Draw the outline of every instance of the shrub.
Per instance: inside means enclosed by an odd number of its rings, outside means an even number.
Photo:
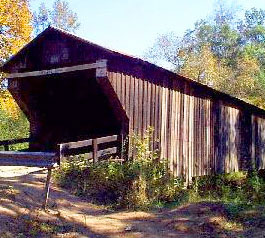
[[[195,178],[191,189],[200,199],[209,199],[220,200],[224,202],[241,204],[250,205],[261,204],[265,202],[265,180],[255,171],[251,172],[235,172],[227,174],[214,175],[210,176],[203,176]]]
[[[95,164],[88,162],[81,156],[69,158],[62,165],[55,175],[56,180],[61,186],[69,188],[76,194],[90,198],[97,202],[123,208],[139,209],[146,209],[157,204],[173,201],[177,199],[184,185],[180,179],[173,178],[168,168],[167,160],[158,161],[158,151],[149,149],[152,142],[152,129],[149,128],[142,139],[138,136],[134,135],[130,138],[133,144],[134,156],[124,163],[105,161],[101,161]]]
[[[0,108],[0,141],[5,140],[19,138],[24,138],[29,137],[29,123],[25,115],[21,112],[19,112],[19,114],[17,118],[13,118],[9,116],[8,115],[4,110],[3,112]],[[11,145],[9,149],[12,150],[18,150],[27,149],[28,147],[28,143],[23,143],[19,144]],[[0,150],[4,150],[4,146],[0,146]]]
[[[91,199],[96,202],[103,204],[109,204],[114,207],[136,209],[146,209],[155,206],[162,206],[169,202],[173,202],[177,204],[190,201],[191,202],[205,200],[204,199],[224,202],[231,205],[236,205],[231,207],[251,206],[265,203],[265,179],[264,172],[237,172],[226,174],[196,177],[189,189],[184,189],[183,182],[180,178],[174,178],[169,171],[167,160],[159,160],[159,152],[151,149],[153,142],[152,134],[153,130],[149,128],[142,138],[135,135],[131,136],[130,140],[133,152],[133,156],[127,161],[123,163],[106,161],[101,161],[95,164],[89,162],[81,156],[72,157],[62,164],[55,176],[58,183],[62,186],[71,189],[74,193]]]

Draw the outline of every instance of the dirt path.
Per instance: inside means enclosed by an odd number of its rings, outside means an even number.
[[[147,212],[113,212],[99,206],[88,203],[64,190],[52,185],[50,196],[49,211],[45,212],[40,209],[43,201],[43,191],[46,175],[46,170],[22,168],[0,167],[0,238],[11,238],[49,237],[81,238],[90,237],[126,237],[130,238],[155,237],[179,237],[183,238],[190,237],[255,237],[265,237],[265,221],[260,223],[258,228],[249,223],[247,228],[245,224],[228,221],[223,205],[211,203],[188,204],[184,206],[174,209],[164,209],[159,211]]]

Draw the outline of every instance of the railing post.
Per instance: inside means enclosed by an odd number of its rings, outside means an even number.
[[[45,187],[44,200],[43,209],[45,210],[47,209],[48,199],[49,197],[50,183],[52,171],[52,168],[48,168],[47,180],[46,181]]]
[[[120,159],[122,159],[123,161],[124,157],[124,136],[123,132],[120,136],[120,141],[119,139],[120,145]]]
[[[4,149],[5,151],[9,151],[9,144],[7,143],[4,144]]]
[[[64,149],[63,144],[58,144],[58,150],[57,154],[58,152],[57,156],[58,160],[57,159],[58,164],[59,166],[64,156],[64,154],[63,147]]]
[[[98,162],[98,154],[97,156],[98,148],[97,139],[93,139],[92,142],[92,148],[93,146],[92,150],[93,162],[94,163]]]

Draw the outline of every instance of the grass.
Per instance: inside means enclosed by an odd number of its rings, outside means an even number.
[[[137,138],[133,138],[136,143],[134,146],[135,156],[125,163],[103,161],[96,164],[89,163],[81,157],[70,158],[61,167],[55,175],[55,179],[60,186],[70,189],[75,194],[87,198],[91,201],[109,206],[113,209],[119,209],[121,208],[137,210],[160,209],[172,209],[185,204],[199,204],[205,202],[211,206],[215,204],[224,210],[220,213],[211,212],[210,217],[207,221],[203,223],[202,231],[207,230],[216,230],[220,233],[229,234],[223,237],[239,237],[245,232],[245,228],[250,229],[261,228],[265,217],[265,171],[246,171],[207,176],[203,176],[195,178],[189,187],[185,188],[182,178],[173,178],[167,166],[167,161],[158,161],[158,152],[149,150],[150,138],[148,134],[143,140]],[[175,226],[184,228],[185,224],[179,223]],[[200,218],[196,223],[200,224]]]
[[[122,164],[115,162],[101,162],[95,165],[94,164],[85,162],[82,158],[75,158],[69,160],[62,165],[60,170],[56,171],[55,178],[60,186],[70,189],[75,194],[84,197],[89,197],[95,202],[100,204],[109,205],[115,208],[140,209],[147,209],[177,206],[185,203],[202,201],[221,202],[226,205],[228,210],[235,213],[241,209],[250,209],[257,206],[261,206],[265,204],[265,181],[264,177],[256,172],[239,172],[220,175],[204,176],[195,178],[192,184],[189,188],[184,188],[182,180],[173,178],[168,170],[165,162],[160,163],[152,160],[148,161],[132,161]]]
[[[0,198],[5,199],[5,198],[10,199],[14,198],[15,196],[19,194],[19,191],[14,188],[13,186],[5,185],[0,185]]]
[[[13,237],[20,238],[31,238],[46,237],[48,238],[55,237],[55,235],[62,234],[62,235],[69,232],[74,232],[75,230],[74,226],[61,224],[60,225],[53,222],[48,221],[44,221],[39,217],[35,217],[28,215],[21,215],[16,217],[11,221],[8,222],[13,225],[12,226],[12,230],[11,228],[10,231],[6,231],[0,232],[0,237],[3,238],[9,238]]]

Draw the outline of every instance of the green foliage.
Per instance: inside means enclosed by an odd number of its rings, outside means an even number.
[[[195,202],[204,200],[213,201],[219,201],[226,204],[232,213],[243,208],[256,206],[264,204],[265,200],[265,180],[263,175],[256,172],[239,172],[194,178],[193,182],[189,188],[184,188],[182,179],[172,177],[167,167],[167,162],[150,159],[146,159],[130,160],[123,164],[115,162],[102,161],[96,164],[89,163],[82,157],[69,159],[62,165],[55,175],[57,183],[62,186],[71,190],[78,195],[84,196],[102,204],[108,204],[117,208],[144,209],[154,207],[169,206],[170,203],[178,205],[184,202]]]
[[[172,33],[161,35],[157,38],[155,44],[150,48],[146,54],[146,58],[156,63],[160,63],[164,65],[171,65],[173,70],[187,77],[249,102],[260,107],[265,108],[265,77],[264,73],[265,69],[265,10],[253,8],[240,15],[237,17],[236,10],[227,5],[222,1],[218,1],[216,9],[212,16],[198,21],[194,25],[193,29],[188,29],[182,37],[178,37]]]
[[[134,155],[127,161],[123,163],[103,160],[94,164],[87,161],[83,156],[71,157],[64,161],[60,168],[55,174],[56,181],[61,186],[69,189],[75,194],[88,198],[97,203],[110,205],[117,208],[142,209],[147,209],[153,207],[169,206],[170,203],[177,205],[187,202],[195,202],[203,200],[218,201],[228,204],[231,211],[242,207],[246,207],[264,204],[265,200],[265,173],[259,172],[237,172],[226,174],[196,177],[188,188],[184,187],[183,180],[173,177],[168,168],[168,160],[158,160],[158,151],[150,149],[153,142],[152,136],[153,132],[150,128],[142,138],[134,135],[130,138],[133,147]]]
[[[198,199],[207,199],[220,201],[224,202],[228,204],[236,204],[242,206],[251,206],[264,204],[265,200],[265,180],[255,171],[247,173],[248,172],[236,172],[222,175],[204,176],[195,179],[195,180],[190,191],[193,195],[196,194]]]
[[[20,138],[25,138],[29,137],[29,123],[25,115],[20,111],[18,117],[16,118],[11,117],[4,111],[0,111],[0,141],[3,140],[13,139]],[[12,145],[10,146],[10,150],[19,150],[24,149],[28,147],[27,143],[23,143],[23,144]],[[1,146],[0,147],[0,151],[1,150],[5,149]]]
[[[122,164],[118,162],[112,162],[104,161],[94,164],[87,162],[82,156],[70,158],[62,164],[61,168],[57,172],[55,176],[57,181],[61,186],[69,188],[76,194],[91,198],[98,203],[109,204],[118,207],[123,207],[133,209],[146,209],[153,206],[176,200],[179,198],[183,185],[181,180],[172,177],[168,168],[168,164],[166,160],[162,161],[158,160],[157,151],[150,150],[151,136],[152,132],[150,129],[141,140],[138,136],[133,136],[132,140],[134,145],[135,156]]]

